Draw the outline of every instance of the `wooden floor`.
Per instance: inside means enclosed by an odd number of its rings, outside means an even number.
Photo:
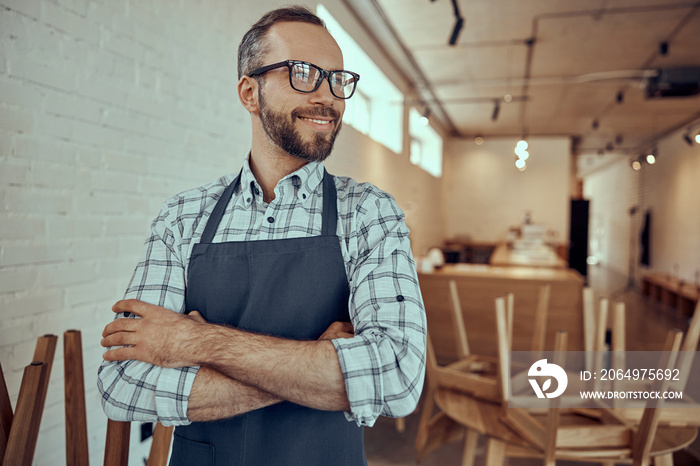
[[[627,344],[630,350],[660,350],[663,346],[666,333],[669,329],[679,328],[685,332],[689,320],[641,295],[640,290],[628,286],[626,277],[597,266],[589,269],[589,285],[593,287],[597,297],[605,296],[612,300],[625,301],[627,313]],[[369,465],[374,466],[414,465],[429,466],[439,466],[460,465],[462,443],[457,442],[441,447],[427,455],[421,462],[417,464],[414,445],[419,419],[418,411],[406,419],[406,431],[402,433],[395,432],[395,420],[382,417],[377,422],[374,427],[365,429],[365,447]],[[675,466],[700,466],[700,438],[685,451],[677,452],[674,456]],[[533,466],[542,464],[542,460],[529,460],[507,459],[506,464],[510,466]],[[482,437],[478,445],[476,466],[484,465],[485,441]],[[577,465],[582,466],[596,463],[577,463],[561,461],[556,464],[563,466]]]

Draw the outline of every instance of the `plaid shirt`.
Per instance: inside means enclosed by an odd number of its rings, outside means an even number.
[[[372,426],[379,415],[399,417],[411,414],[417,402],[423,385],[425,366],[426,319],[403,213],[390,195],[367,183],[358,183],[348,177],[335,177],[338,199],[338,233],[350,288],[349,311],[355,330],[354,338],[333,340],[344,378],[351,410],[345,416],[361,425]],[[231,174],[209,184],[180,194],[166,201],[152,225],[152,234],[147,240],[125,296],[183,312],[188,263],[193,246],[200,241],[207,219],[224,190],[235,177]],[[214,238],[214,242],[248,241],[315,236],[321,234],[322,220],[323,164],[310,163],[282,179],[275,188],[276,198],[268,205],[262,199],[262,189],[253,176],[246,158],[241,176],[241,183],[231,199]],[[163,368],[133,360],[117,362],[103,362],[99,370],[98,383],[105,411],[110,418],[128,421],[159,421],[166,425],[186,425],[190,422],[186,416],[188,397],[199,367]],[[277,220],[271,224],[264,220],[271,216]]]

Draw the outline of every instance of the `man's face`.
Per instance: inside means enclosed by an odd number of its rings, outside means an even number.
[[[271,108],[265,97],[264,86],[260,86],[259,91],[259,112],[262,125],[265,132],[272,141],[290,155],[309,162],[318,161],[324,161],[331,153],[335,139],[342,126],[339,112],[331,107],[297,107],[290,112],[286,111],[276,111]],[[316,125],[321,124],[331,128],[317,131],[313,134],[303,137],[298,127],[299,119],[313,119]]]
[[[288,68],[284,67],[267,72],[258,89],[259,114],[262,126],[269,139],[288,154],[306,161],[323,161],[330,155],[336,137],[341,128],[341,120],[345,105],[344,100],[336,98],[330,91],[327,79],[323,81],[318,89],[311,93],[302,93],[294,90],[290,85]],[[342,55],[337,45],[328,32],[320,27],[305,23],[278,23],[270,29],[267,39],[269,49],[263,64],[274,63],[288,59],[303,60],[329,70],[342,69]]]

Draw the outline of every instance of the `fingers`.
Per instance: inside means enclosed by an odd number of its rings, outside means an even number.
[[[336,323],[340,324],[339,332],[342,332],[350,334],[354,334],[354,328],[351,322],[338,322]]]
[[[121,346],[125,346],[129,345],[132,346],[136,344],[138,338],[136,334],[132,332],[118,332],[105,336],[100,342],[103,347]]]
[[[120,319],[117,319],[108,324],[104,329],[102,335],[104,337],[111,334],[119,332],[133,332],[137,329],[139,324],[138,320],[134,319],[129,319],[124,318]]]
[[[134,348],[130,347],[126,347],[124,348],[118,348],[108,351],[103,354],[103,359],[107,361],[122,361],[136,359],[135,354]]]
[[[206,321],[202,315],[197,311],[192,311],[187,315],[191,318],[196,321],[200,323],[205,323]]]
[[[354,338],[354,328],[351,322],[344,322],[336,321],[331,324],[328,328],[319,338],[319,340],[329,340],[343,338]]]
[[[150,309],[159,306],[152,305],[139,300],[133,299],[129,299],[125,300],[121,300],[114,304],[112,308],[112,312],[119,313],[121,312],[126,313],[132,313],[144,317],[148,314]]]

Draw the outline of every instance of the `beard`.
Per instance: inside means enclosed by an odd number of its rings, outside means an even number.
[[[277,112],[268,107],[261,88],[259,92],[259,113],[263,129],[270,139],[287,153],[292,156],[308,162],[322,162],[331,154],[335,139],[342,126],[338,110],[330,107],[310,107],[305,109],[295,108],[288,117],[281,112]],[[337,124],[336,128],[328,132],[320,132],[314,135],[310,141],[306,142],[295,127],[295,122],[302,114],[306,117],[330,117],[335,120],[329,124]]]

